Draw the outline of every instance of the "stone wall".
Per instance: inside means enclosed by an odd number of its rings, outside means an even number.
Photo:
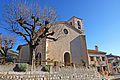
[[[15,64],[11,64],[13,65],[0,65],[0,72],[5,71],[13,71],[13,69],[15,66]]]
[[[7,65],[0,65],[0,72],[2,72],[5,71],[3,72],[13,71],[14,67],[15,69],[16,64],[11,64]],[[36,71],[41,71],[42,66],[41,68],[41,66],[37,66],[36,69]],[[28,67],[27,71],[31,71],[31,65],[28,65]]]
[[[37,58],[41,59],[39,60],[43,62],[40,64],[45,64],[46,56],[46,39],[44,38],[42,38],[39,43],[40,44],[36,47],[35,51],[36,55],[36,59]],[[25,45],[23,46],[22,46],[20,50],[19,61],[21,63],[26,63],[30,62],[30,52],[29,45]],[[40,55],[42,56],[38,56],[38,54]]]
[[[83,68],[79,69],[67,68],[60,68],[62,69],[58,72],[53,72],[51,73],[38,71],[34,72],[0,72],[0,80],[100,80],[105,79],[94,69],[89,69]]]
[[[30,62],[29,61],[30,57],[29,59],[30,55],[29,45],[25,45],[21,47],[19,55],[19,62],[24,63]]]
[[[84,37],[78,32],[68,25],[64,24],[60,23],[62,24],[58,24],[51,27],[57,29],[54,31],[58,31],[52,36],[55,38],[59,37],[60,35],[60,37],[57,41],[47,40],[48,44],[46,53],[47,57],[45,58],[52,60],[52,61],[56,61],[60,62],[64,64],[65,62],[65,58],[64,60],[65,53],[69,53],[70,57],[70,63],[81,63],[82,59],[85,63],[88,63],[87,56],[88,58],[87,54],[87,50],[85,37]],[[66,34],[65,35],[64,30],[65,28],[68,32],[68,34]]]

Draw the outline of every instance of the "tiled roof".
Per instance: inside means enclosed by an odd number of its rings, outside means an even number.
[[[15,55],[20,55],[18,53],[12,50],[8,50],[7,53]],[[1,51],[4,53],[2,49]],[[0,47],[0,49],[1,49],[1,48]]]
[[[120,57],[120,56],[117,56],[115,55],[110,54],[105,56],[110,57]]]
[[[106,54],[106,52],[99,51],[93,50],[88,49],[88,53],[95,53]]]
[[[19,50],[24,46],[28,45],[29,44],[25,44],[23,45],[19,45],[17,49],[18,50]]]
[[[8,50],[8,53],[15,55],[20,55],[18,53],[12,50]]]
[[[53,24],[65,24],[69,26],[77,32],[81,34],[82,32],[79,30],[74,27],[76,26],[71,25],[67,22],[58,22]]]
[[[69,21],[73,19],[74,18],[76,18],[82,20],[82,19],[75,16],[74,16],[67,21]]]
[[[48,24],[49,27],[49,25],[60,24],[64,24],[68,25],[77,32],[81,34],[83,32],[75,28],[75,26],[69,24],[68,21],[66,22],[59,22]],[[37,32],[37,34],[36,34],[34,39],[36,39],[44,30],[45,25],[44,25],[41,27],[40,28]],[[29,44],[25,44],[23,45],[19,45],[17,49],[18,50],[19,50],[24,46],[25,46]],[[75,17],[76,18],[78,17],[73,16],[71,19]],[[81,20],[83,19],[79,18],[77,19],[81,19]]]

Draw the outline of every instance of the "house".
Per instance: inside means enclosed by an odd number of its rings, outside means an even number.
[[[110,54],[108,55],[107,56],[109,68],[111,74],[118,73],[120,72],[120,67],[119,69],[120,65],[120,57],[115,55]]]
[[[89,66],[93,67],[97,67],[96,68],[98,72],[102,72],[102,73],[106,71],[108,71],[108,66],[106,65],[108,65],[107,61],[106,52],[103,52],[98,50],[98,46],[95,46],[95,50],[92,50],[88,49],[88,54]]]
[[[17,59],[19,54],[16,52],[12,50],[8,50],[7,55],[6,63],[7,62],[17,62]],[[0,55],[0,60],[3,61],[4,61],[4,57],[1,53]]]
[[[51,64],[56,65],[54,64],[59,63],[66,66],[71,64],[72,63],[76,64],[77,65],[87,65],[88,63],[88,57],[87,52],[86,39],[84,30],[83,21],[81,18],[78,18],[74,16],[73,17],[68,20],[69,21],[63,22],[59,22],[47,25],[50,26],[51,26],[50,31],[54,30],[55,34],[51,37],[59,38],[57,39],[59,40],[55,41],[48,39],[43,38],[40,42],[36,49],[36,58],[40,59],[39,60],[39,62],[42,66],[42,64]],[[20,53],[19,57],[19,61],[22,62],[28,63],[30,60],[29,56],[30,57],[29,47],[26,43],[25,45],[20,45],[17,49]],[[38,34],[40,34],[42,29],[42,27],[41,27],[38,32]]]

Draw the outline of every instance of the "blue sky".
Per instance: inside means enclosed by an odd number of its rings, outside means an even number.
[[[69,20],[72,16],[75,16],[83,19],[83,22],[86,35],[87,45],[88,49],[94,49],[94,46],[98,44],[99,50],[107,52],[107,54],[112,53],[120,56],[120,0],[33,0],[34,1],[39,1],[39,4],[42,6],[51,6],[55,8],[56,8],[57,13],[60,15],[60,21],[65,21]],[[3,12],[3,8],[2,4],[7,0],[0,0],[0,18],[2,18],[1,13]],[[0,28],[0,32],[2,32],[3,34],[7,34],[9,33],[5,33],[5,31],[1,29]],[[17,44],[15,48],[14,46],[14,50],[15,50],[18,44]],[[21,42],[20,44],[22,44]]]

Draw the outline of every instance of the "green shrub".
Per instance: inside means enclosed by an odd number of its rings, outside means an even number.
[[[105,75],[107,75],[107,71],[105,71]]]
[[[58,66],[58,61],[54,61],[54,66]]]
[[[49,66],[45,66],[45,71],[48,71],[49,73],[50,69]]]
[[[28,66],[28,64],[24,63],[15,64],[17,65],[18,72],[19,71],[24,71],[25,72],[27,70]]]
[[[50,71],[50,67],[53,65],[45,65],[42,69],[42,71],[48,71],[49,72]]]
[[[93,64],[92,67],[95,67],[97,65]]]

